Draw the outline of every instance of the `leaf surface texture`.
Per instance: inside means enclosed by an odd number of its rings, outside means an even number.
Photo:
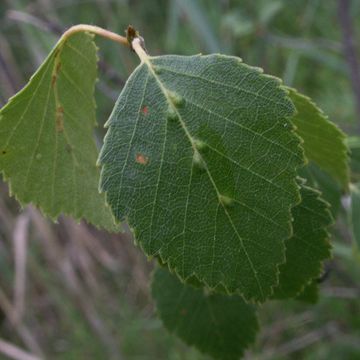
[[[96,48],[91,35],[83,33],[73,35],[66,41],[62,38],[26,86],[7,103],[0,111],[0,170],[10,185],[10,190],[22,204],[32,203],[41,208],[44,213],[54,219],[61,213],[73,216],[77,220],[83,218],[93,224],[103,228],[114,229],[113,217],[109,208],[105,203],[105,197],[98,192],[99,171],[96,164],[98,153],[94,139],[95,113],[94,90],[97,68]]]
[[[177,335],[189,345],[194,345],[201,351],[208,354],[217,359],[228,360],[234,360],[240,358],[245,348],[254,342],[256,333],[259,328],[254,306],[245,303],[241,297],[236,295],[230,296],[219,294],[209,294],[200,289],[181,283],[177,277],[164,268],[157,268],[154,275],[152,285],[152,293],[155,300],[158,313],[166,328]]]
[[[317,106],[311,99],[301,94],[294,89],[288,88],[290,96],[297,110],[297,114],[293,117],[292,121],[297,128],[297,132],[304,141],[303,145],[306,157],[310,160],[314,161],[319,167],[326,171],[346,189],[349,183],[348,149],[345,143],[345,134],[332,122],[328,118]]]
[[[304,163],[300,140],[294,132],[289,118],[294,114],[294,107],[278,80],[242,63],[239,58],[219,55],[197,56],[171,56],[150,57],[138,66],[127,82],[107,123],[108,130],[100,158],[102,166],[101,189],[107,193],[107,200],[118,220],[127,219],[138,243],[148,256],[158,256],[183,279],[194,276],[209,287],[223,286],[230,292],[240,291],[248,300],[263,301],[271,295],[272,287],[277,283],[278,265],[284,261],[284,242],[291,234],[291,219],[290,210],[300,199],[295,177],[297,168]]]
[[[330,257],[330,252],[329,235],[326,228],[332,223],[332,217],[330,213],[328,204],[319,197],[319,192],[309,187],[303,185],[301,189],[301,194],[302,200],[300,204],[293,208],[293,236],[285,242],[286,246],[286,263],[280,266],[279,284],[274,293],[274,298],[280,299],[294,297],[301,293],[304,288],[314,279],[321,275],[322,266],[322,262],[326,259]]]

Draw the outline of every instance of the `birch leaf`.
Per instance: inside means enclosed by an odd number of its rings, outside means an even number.
[[[294,297],[301,293],[305,286],[309,284],[312,280],[320,276],[322,269],[322,262],[326,259],[330,257],[330,245],[328,240],[329,236],[326,228],[332,223],[332,218],[327,203],[322,200],[316,190],[303,185],[301,189],[302,202],[292,210],[294,219],[293,226],[293,236],[285,242],[286,246],[286,263],[280,266],[280,271],[279,284],[274,293],[274,298],[280,299]]]
[[[296,300],[297,300],[310,304],[315,304],[318,302],[319,298],[319,286],[316,280],[312,280],[311,282],[307,284],[301,292],[296,296]]]
[[[297,110],[297,114],[293,117],[292,121],[297,128],[297,132],[304,141],[303,145],[306,157],[310,160],[314,161],[320,168],[326,171],[345,188],[348,188],[349,180],[348,153],[348,149],[345,143],[345,134],[333,123],[329,119],[317,106],[311,99],[301,94],[294,89],[288,88],[290,96]]]
[[[94,85],[96,80],[97,64],[96,48],[91,35],[83,33],[71,36],[68,40],[62,38],[26,86],[7,103],[0,111],[0,169],[10,186],[10,192],[24,205],[32,203],[40,208],[45,214],[54,219],[61,213],[73,216],[76,220],[84,219],[97,226],[111,230],[115,229],[111,212],[105,203],[105,197],[98,192],[99,171],[96,166],[97,150],[93,135],[95,119]]]
[[[211,290],[221,284],[230,294],[238,290],[248,300],[263,301],[270,296],[278,280],[278,265],[284,261],[284,242],[291,234],[291,208],[300,201],[298,186],[295,179],[297,168],[304,163],[300,140],[293,130],[290,120],[294,113],[294,107],[278,80],[242,63],[239,58],[221,55],[195,56],[171,56],[146,57],[129,78],[107,123],[108,129],[100,159],[102,165],[101,188],[107,195],[107,200],[118,220],[127,219],[137,242],[148,256],[158,256],[184,280],[194,275]]]
[[[254,306],[245,303],[239,295],[229,296],[221,294],[210,294],[203,290],[181,283],[178,278],[164,268],[157,268],[154,275],[152,285],[152,293],[155,300],[158,313],[166,328],[177,335],[189,345],[194,345],[201,351],[208,354],[217,359],[228,360],[235,360],[240,358],[247,347],[254,342],[258,327],[258,323]]]

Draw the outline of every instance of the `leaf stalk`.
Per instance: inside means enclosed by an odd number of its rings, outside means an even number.
[[[102,28],[101,27],[85,24],[80,24],[71,27],[63,34],[61,39],[64,40],[68,39],[71,36],[76,33],[81,32],[89,32],[99,36],[103,37],[121,44],[125,46],[130,47],[130,43],[128,42],[127,38],[118,34]]]
[[[144,47],[142,38],[138,37],[137,37],[135,38],[134,38],[131,44],[131,45],[133,49],[136,53],[142,62],[147,62],[148,57],[149,57]]]

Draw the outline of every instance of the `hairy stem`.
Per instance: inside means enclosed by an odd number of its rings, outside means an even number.
[[[72,35],[79,32],[89,32],[98,35],[116,42],[128,47],[130,47],[130,45],[126,37],[120,35],[102,28],[97,26],[90,25],[84,24],[80,24],[70,27],[62,36],[62,40],[66,40],[68,38]]]

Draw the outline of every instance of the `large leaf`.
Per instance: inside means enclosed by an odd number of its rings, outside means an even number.
[[[177,277],[171,274],[164,268],[158,268],[155,272],[152,284],[152,293],[156,303],[157,310],[166,328],[177,335],[189,345],[193,345],[203,352],[209,354],[215,358],[226,360],[234,360],[240,358],[245,348],[254,342],[256,333],[259,329],[254,307],[245,303],[240,296],[230,296],[218,294],[211,294],[206,291],[181,283]]]
[[[61,213],[72,215],[76,219],[84,218],[95,225],[109,229],[114,228],[111,211],[105,204],[105,197],[98,193],[99,171],[96,166],[97,150],[93,136],[95,121],[94,85],[96,80],[97,62],[96,48],[90,34],[77,34],[66,40],[62,38],[27,85],[0,110],[0,170],[10,185],[10,190],[22,204],[33,203],[41,208],[46,215],[55,218]]]
[[[349,183],[348,154],[348,150],[345,141],[345,135],[334,123],[330,122],[325,114],[307,97],[299,93],[294,89],[288,88],[290,96],[297,110],[297,114],[291,119],[297,128],[297,132],[304,141],[303,145],[306,157],[310,160],[314,161],[319,167],[326,171],[346,189]]]
[[[280,266],[279,286],[274,290],[274,298],[280,299],[294,297],[301,293],[306,285],[310,283],[315,278],[320,276],[322,268],[322,262],[326,259],[330,257],[330,245],[328,241],[329,235],[326,228],[331,224],[332,218],[328,208],[328,204],[321,199],[318,192],[313,189],[303,185],[301,189],[301,194],[302,200],[300,204],[293,208],[292,214],[294,219],[293,224],[293,236],[285,242],[286,246],[286,263]]]
[[[299,191],[295,179],[297,167],[303,164],[303,154],[288,118],[294,114],[294,107],[276,78],[263,75],[259,70],[245,65],[236,57],[211,55],[207,56],[164,56],[147,58],[132,74],[122,92],[107,124],[109,128],[99,162],[103,164],[100,189],[107,192],[107,199],[118,221],[127,218],[138,242],[148,256],[159,255],[183,280],[193,275],[212,289],[221,283],[230,293],[239,290],[248,299],[262,301],[268,297],[277,281],[278,265],[284,261],[284,240],[291,235],[291,221],[290,208],[299,202]]]

